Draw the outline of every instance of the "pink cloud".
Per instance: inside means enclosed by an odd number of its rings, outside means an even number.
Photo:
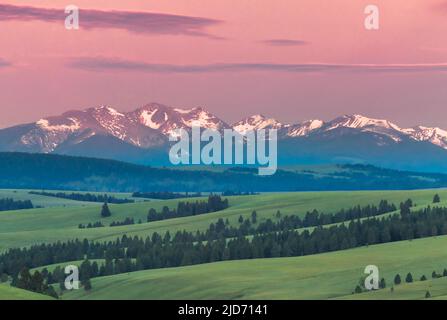
[[[110,11],[93,10],[80,8],[80,13],[81,27],[87,29],[94,29],[107,28],[122,29],[129,32],[140,33],[165,34],[180,34],[192,36],[201,36],[213,38],[219,38],[205,32],[205,28],[221,23],[221,21],[207,18],[170,14],[132,11],[120,11],[116,10]],[[55,22],[59,23],[65,19],[66,15],[63,10],[51,8],[40,8],[28,6],[18,6],[14,5],[0,4],[0,21],[34,21]]]
[[[261,63],[227,63],[205,64],[184,64],[186,65],[147,63],[142,61],[135,61],[122,59],[99,57],[86,57],[72,59],[67,66],[74,68],[91,71],[125,71],[155,73],[198,73],[221,72],[262,71],[284,72],[293,73],[326,72],[350,72],[373,73],[398,73],[431,72],[447,72],[447,63],[429,64],[351,64],[305,63],[301,64]]]
[[[11,63],[8,61],[1,58],[0,59],[0,68],[2,68],[6,67],[11,66]]]

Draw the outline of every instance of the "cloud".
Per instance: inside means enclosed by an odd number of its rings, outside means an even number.
[[[84,29],[106,29],[111,28],[120,29],[135,33],[161,34],[201,36],[218,39],[219,38],[205,32],[205,28],[221,23],[223,21],[206,18],[170,14],[130,11],[107,11],[84,9],[80,8],[80,27]],[[42,21],[55,23],[59,23],[63,26],[67,15],[63,9],[45,8],[0,4],[0,21]]]
[[[270,39],[262,41],[264,44],[272,46],[301,46],[310,44],[309,42],[301,40],[291,39]]]
[[[216,72],[271,71],[276,72],[299,73],[334,72],[385,73],[404,73],[427,72],[447,72],[447,63],[433,64],[332,64],[283,64],[261,63],[222,63],[198,65],[185,65],[163,64],[150,63],[111,58],[97,57],[74,58],[67,63],[69,67],[83,70],[96,72],[111,71],[128,71],[150,73],[211,73]]]
[[[5,59],[0,58],[0,68],[8,67],[12,65],[9,61],[3,60]]]

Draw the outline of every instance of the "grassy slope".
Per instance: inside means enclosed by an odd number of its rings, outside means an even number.
[[[47,207],[45,208],[52,207],[77,207],[90,205],[93,203],[80,201],[75,201],[67,199],[43,196],[39,195],[29,194],[30,190],[14,189],[0,189],[0,198],[11,198],[15,200],[31,200],[34,206]]]
[[[42,266],[30,269],[30,272],[33,273],[36,271],[41,271],[46,268],[49,272],[53,272],[57,267],[59,267],[63,269],[67,266],[71,265],[75,266],[80,267],[80,266],[84,260],[77,260],[73,261],[70,261],[61,263],[57,263],[49,265]],[[88,259],[91,263],[95,262],[100,266],[104,264],[105,263],[105,259]]]
[[[164,233],[168,230],[172,233],[178,230],[196,231],[205,229],[219,218],[229,219],[230,223],[237,224],[237,220],[240,215],[247,217],[256,209],[260,221],[267,218],[273,218],[278,209],[285,215],[295,214],[303,216],[307,211],[315,208],[327,212],[331,212],[356,205],[378,204],[381,199],[386,199],[398,203],[410,197],[419,205],[430,203],[435,193],[439,193],[442,199],[447,199],[447,190],[420,190],[416,191],[370,191],[348,192],[311,192],[268,194],[249,196],[230,197],[230,208],[220,212],[196,216],[118,227],[109,227],[90,229],[78,229],[78,224],[84,224],[101,220],[106,225],[115,220],[122,220],[127,217],[133,217],[137,222],[140,218],[144,223],[149,208],[161,209],[165,205],[174,208],[179,200],[173,200],[135,203],[131,204],[111,205],[112,217],[105,219],[99,219],[100,203],[90,203],[84,207],[57,207],[16,211],[10,211],[0,212],[0,251],[12,247],[24,246],[40,242],[52,242],[77,238],[84,239],[104,240],[113,239],[124,234],[146,236],[154,232]]]
[[[4,284],[0,284],[0,300],[54,300],[51,297],[28,291],[12,287],[8,285]]]
[[[394,291],[392,291],[388,288],[381,290],[340,297],[337,299],[347,300],[345,299],[366,300],[414,300],[425,299],[426,292],[429,291],[432,299],[439,300],[443,300],[447,299],[447,278],[445,277],[434,279],[430,279],[430,275],[426,274],[429,280],[425,281],[416,281],[412,283],[405,283],[400,285],[394,286]]]
[[[434,269],[440,272],[447,264],[447,257],[443,256],[442,248],[447,244],[447,236],[431,239],[424,239],[411,242],[394,243],[306,257],[236,261],[161,270],[151,270],[94,279],[94,291],[88,294],[81,290],[67,294],[66,298],[94,298],[102,299],[125,298],[134,299],[143,298],[178,299],[187,297],[192,299],[263,298],[280,298],[287,299],[355,297],[348,294],[353,290],[366,264],[378,264],[389,284],[397,271],[404,275],[410,270],[416,280],[423,273],[429,276]],[[356,205],[376,204],[383,198],[397,203],[410,197],[419,205],[428,205],[436,192],[443,200],[447,199],[447,190],[421,190],[416,191],[307,192],[295,193],[265,194],[254,196],[230,197],[230,208],[222,212],[122,227],[89,229],[77,229],[78,224],[102,220],[105,224],[128,217],[145,220],[148,209],[152,207],[159,210],[164,205],[174,208],[179,200],[159,201],[118,205],[110,205],[113,214],[111,218],[99,219],[100,203],[77,202],[77,206],[67,206],[63,202],[71,200],[42,197],[54,205],[48,208],[17,211],[0,212],[0,250],[45,241],[51,242],[64,239],[83,238],[102,240],[114,238],[123,234],[134,235],[148,235],[155,231],[160,232],[182,230],[192,231],[205,229],[219,218],[228,218],[232,224],[236,224],[239,214],[248,217],[253,210],[257,211],[259,219],[273,218],[278,209],[284,214],[304,215],[307,210],[316,209],[326,212],[331,212]],[[10,194],[22,196],[26,199],[27,194],[0,189],[0,194]],[[365,294],[373,295],[386,294],[383,291]],[[401,291],[396,289],[394,297]],[[437,295],[446,294],[447,289]]]
[[[35,206],[50,207],[74,207],[90,205],[95,204],[94,202],[78,201],[67,199],[55,197],[38,195],[28,193],[31,191],[35,191],[40,192],[43,190],[15,189],[0,189],[0,198],[12,198],[15,200],[31,200]],[[136,197],[132,197],[132,193],[95,192],[85,191],[46,190],[46,191],[54,193],[61,192],[69,194],[72,193],[86,194],[87,193],[95,195],[102,195],[106,194],[113,197],[121,199],[131,199],[137,202],[146,201],[144,200],[159,201],[155,199],[149,199]]]
[[[64,294],[64,299],[269,299],[329,299],[341,297],[350,299],[355,298],[388,298],[389,289],[358,295],[350,295],[363,273],[364,267],[372,263],[379,267],[380,277],[384,277],[389,285],[396,274],[406,275],[410,271],[417,280],[423,273],[429,278],[432,271],[442,272],[443,268],[447,267],[447,257],[444,250],[447,245],[447,236],[384,244],[310,256],[300,257],[231,261],[168,269],[149,270],[92,279],[93,291],[89,293],[81,290]],[[397,287],[391,298],[424,298],[426,289],[432,281],[427,281]],[[447,292],[447,279],[433,280],[432,296],[445,296]],[[418,290],[406,289],[412,286]]]

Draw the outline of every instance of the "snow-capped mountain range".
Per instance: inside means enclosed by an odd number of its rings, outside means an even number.
[[[173,134],[174,130],[179,128],[188,129],[195,125],[208,129],[221,130],[231,128],[243,134],[250,130],[265,129],[278,129],[280,141],[316,141],[314,144],[336,140],[339,145],[346,140],[346,145],[342,147],[348,157],[359,157],[354,149],[363,147],[364,142],[353,146],[352,142],[367,138],[371,149],[392,146],[410,146],[417,153],[422,143],[442,150],[447,155],[447,131],[436,127],[417,126],[412,128],[403,128],[387,120],[369,118],[361,115],[344,115],[327,122],[315,119],[293,124],[288,124],[257,114],[230,125],[202,108],[183,109],[155,103],[151,103],[133,111],[121,112],[109,106],[103,106],[66,112],[59,116],[43,118],[33,123],[16,126],[0,130],[0,151],[18,151],[48,153],[75,153],[79,155],[92,155],[92,150],[96,150],[100,156],[101,144],[109,144],[124,153],[139,149],[150,150],[154,148],[161,148],[169,143],[169,136]],[[339,149],[330,151],[339,158],[345,156]],[[127,159],[125,154],[111,158]],[[368,161],[367,156],[362,154],[362,160]],[[293,151],[289,144],[287,154]],[[319,146],[313,146],[318,154]],[[305,148],[309,149],[309,142]]]
[[[45,153],[54,151],[57,147],[70,139],[79,143],[97,134],[110,135],[140,148],[148,148],[166,142],[163,138],[173,134],[175,129],[189,129],[194,125],[198,125],[202,128],[220,130],[231,128],[242,134],[250,130],[269,129],[276,129],[280,131],[280,137],[301,137],[309,135],[315,131],[328,132],[338,128],[350,128],[365,132],[369,132],[387,136],[396,142],[402,141],[402,137],[409,137],[417,141],[426,141],[447,150],[447,131],[436,127],[417,126],[412,128],[402,128],[387,120],[369,118],[361,115],[344,115],[328,122],[316,119],[294,124],[284,124],[275,119],[266,117],[260,114],[249,117],[230,125],[204,109],[199,107],[188,109],[176,108],[156,103],[151,103],[147,105],[130,112],[120,112],[110,106],[103,106],[77,111],[69,111],[59,116],[43,118],[32,124],[28,124],[31,129],[20,136],[20,143],[26,146],[33,146]]]
[[[447,131],[436,127],[430,127],[418,126],[411,128],[401,128],[397,125],[387,120],[370,118],[357,114],[352,115],[344,115],[328,122],[320,120],[309,120],[296,124],[283,124],[276,120],[271,118],[267,118],[261,115],[257,115],[250,117],[238,122],[232,126],[234,130],[243,133],[250,130],[273,128],[285,132],[285,136],[290,137],[299,137],[306,136],[315,131],[326,132],[339,128],[349,128],[358,130],[364,132],[369,132],[387,136],[396,142],[400,142],[403,136],[408,137],[417,141],[426,141],[442,148],[447,149]]]

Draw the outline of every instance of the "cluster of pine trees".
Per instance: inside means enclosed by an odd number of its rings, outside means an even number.
[[[228,208],[228,199],[223,199],[218,195],[210,195],[206,201],[184,202],[179,202],[176,209],[170,209],[166,206],[164,206],[161,212],[157,212],[155,209],[151,208],[148,213],[147,217],[147,221],[149,222],[162,220],[181,217],[198,215],[213,212],[219,211]]]
[[[358,285],[354,289],[353,293],[361,293],[367,291],[365,288],[364,284],[364,280],[365,279],[361,278]],[[443,273],[439,274],[434,270],[431,275],[433,279],[444,277],[447,277],[447,269],[445,268],[444,267]],[[402,279],[400,275],[401,274],[396,274],[394,277],[393,281],[394,285],[399,285],[402,283]],[[411,283],[415,281],[411,272],[409,272],[404,279],[405,283]],[[381,278],[380,282],[379,283],[379,289],[383,289],[386,288],[386,282],[384,278]],[[427,277],[423,274],[418,281],[426,281]],[[428,290],[425,296],[427,298],[431,297],[431,295]],[[391,291],[394,291],[394,287],[391,287]]]
[[[44,275],[38,271],[35,271],[32,275],[29,270],[29,269],[25,267],[20,272],[17,277],[14,278],[11,284],[16,287],[26,290],[51,296],[58,299],[58,295],[53,287],[49,285],[47,279],[45,279]]]
[[[126,217],[123,221],[114,221],[110,223],[110,227],[120,226],[131,225],[135,224],[135,222],[133,218]],[[138,222],[141,223],[141,220]]]
[[[169,232],[162,236],[156,233],[145,239],[137,237],[129,238],[125,235],[120,239],[104,243],[93,242],[88,240],[49,244],[42,244],[28,248],[12,249],[0,256],[0,272],[14,276],[16,272],[24,267],[32,268],[45,265],[75,260],[94,259],[106,259],[110,260],[131,259],[131,271],[144,269],[159,268],[213,262],[215,261],[305,255],[345,249],[372,244],[411,239],[442,234],[447,234],[447,208],[427,208],[406,216],[407,205],[402,204],[402,213],[386,217],[351,221],[347,225],[343,223],[326,228],[319,226],[312,231],[297,232],[293,230],[285,230],[271,233],[255,234],[251,239],[244,236],[229,239],[225,236],[229,228],[228,224],[221,220],[214,224],[205,232],[177,232],[172,238]],[[250,220],[246,219],[238,228],[254,228]],[[239,234],[247,234],[244,230]]]
[[[5,274],[15,279],[19,279],[19,271],[52,264],[79,260],[83,260],[88,271],[85,279],[92,277],[148,269],[173,267],[227,260],[299,256],[327,252],[374,244],[447,234],[447,208],[437,207],[430,207],[409,213],[413,204],[410,199],[400,204],[400,212],[386,217],[376,217],[371,214],[381,212],[371,206],[361,208],[355,207],[342,212],[351,212],[349,216],[357,218],[331,226],[316,225],[313,230],[296,231],[296,226],[303,227],[305,218],[299,224],[287,216],[282,218],[279,211],[276,215],[278,219],[275,223],[269,220],[258,223],[256,211],[252,213],[250,219],[241,219],[238,228],[230,226],[228,220],[219,219],[216,223],[212,223],[206,231],[189,232],[179,231],[172,236],[168,231],[163,235],[156,233],[147,238],[122,236],[114,241],[102,242],[90,241],[86,239],[36,245],[30,247],[11,249],[0,255],[0,277]],[[338,220],[341,211],[336,213],[328,220],[325,214],[312,215],[307,224]],[[47,272],[44,277],[48,283],[61,281],[55,270],[52,274]],[[100,267],[89,261],[93,259],[104,259],[106,263]],[[394,210],[394,206],[382,201],[381,210]],[[373,212],[363,220],[359,218],[367,212]],[[211,203],[217,203],[210,197]]]
[[[105,226],[101,223],[103,222],[98,221],[98,222],[90,223],[86,224],[88,225],[80,224],[78,226],[79,229],[83,229],[98,228],[103,227]]]
[[[29,193],[31,194],[47,196],[60,198],[73,200],[77,201],[100,202],[104,202],[117,204],[132,203],[135,201],[131,199],[124,199],[106,195],[107,194],[101,195],[97,195],[89,193],[68,193],[62,192],[30,191]]]
[[[4,198],[0,199],[0,211],[15,210],[29,209],[34,208],[33,203],[29,200],[15,200],[11,198]]]
[[[112,221],[109,226],[111,227],[120,226],[131,225],[135,224],[135,222],[133,218],[126,217],[123,221]],[[79,223],[78,228],[81,229],[97,228],[104,227],[104,225],[102,222],[98,221],[99,222],[91,223],[86,224],[88,225],[80,224]],[[143,222],[140,220],[137,222],[140,224]]]

